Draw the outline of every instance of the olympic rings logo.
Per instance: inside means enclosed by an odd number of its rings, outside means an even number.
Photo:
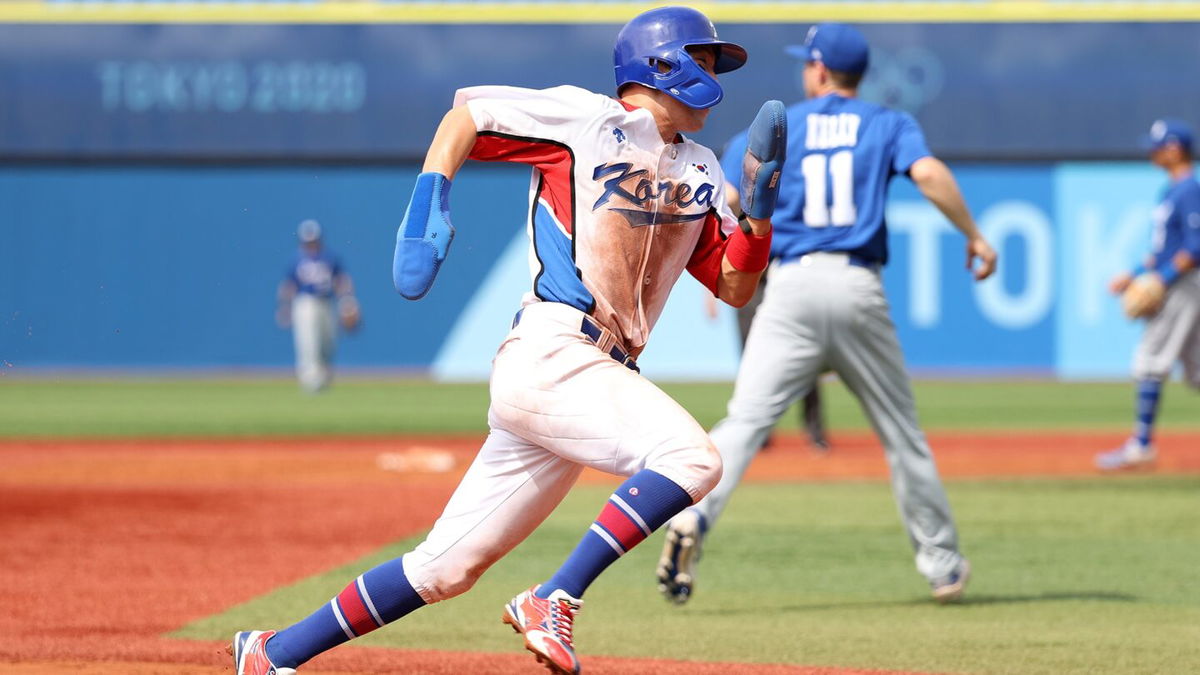
[[[901,110],[914,115],[922,108],[937,98],[943,88],[945,77],[945,69],[940,58],[930,50],[920,47],[905,47],[893,53],[881,49],[871,48],[871,64],[859,90],[859,96],[864,100]]]

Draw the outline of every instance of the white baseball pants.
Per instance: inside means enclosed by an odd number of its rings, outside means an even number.
[[[539,302],[525,307],[519,324],[510,332],[494,359],[490,385],[489,436],[425,541],[404,557],[404,572],[421,597],[431,604],[466,591],[493,564],[524,539],[552,512],[586,466],[625,477],[648,468],[679,484],[696,502],[721,479],[721,459],[702,428],[686,410],[644,377],[614,360],[579,331],[584,314],[561,303]]]

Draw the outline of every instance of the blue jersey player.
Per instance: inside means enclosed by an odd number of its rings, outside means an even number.
[[[755,453],[790,404],[811,389],[820,373],[833,369],[861,403],[885,449],[898,505],[916,554],[916,568],[930,583],[934,597],[941,602],[960,598],[970,569],[958,548],[957,533],[933,457],[917,421],[912,391],[879,275],[888,258],[885,200],[889,180],[900,173],[909,176],[921,191],[967,238],[967,266],[980,281],[995,270],[996,254],[977,229],[948,167],[930,154],[920,128],[912,116],[856,99],[857,87],[868,65],[867,40],[855,28],[840,24],[821,24],[810,29],[804,44],[787,50],[804,61],[803,80],[807,100],[788,108],[788,153],[773,221],[772,266],[764,298],[749,332],[728,414],[710,433],[726,467],[721,482],[704,500],[672,519],[657,572],[661,592],[675,602],[685,602],[694,590],[696,561],[703,535],[716,521]],[[722,165],[728,181],[737,186],[746,139],[744,134],[731,142]]]
[[[291,326],[293,330],[297,379],[305,391],[315,393],[324,390],[332,379],[332,362],[339,319],[343,327],[353,331],[358,321],[358,304],[354,297],[352,280],[336,257],[323,247],[320,225],[314,219],[301,222],[297,232],[300,247],[295,258],[288,267],[278,289],[277,322],[283,327]]]
[[[1152,435],[1162,384],[1169,376],[1176,362],[1182,362],[1187,382],[1200,390],[1200,274],[1196,270],[1200,257],[1200,186],[1195,179],[1193,165],[1193,135],[1188,126],[1179,120],[1158,120],[1143,142],[1152,163],[1167,172],[1170,183],[1153,214],[1154,226],[1151,252],[1144,262],[1130,271],[1119,274],[1110,282],[1110,291],[1122,295],[1126,311],[1133,318],[1147,318],[1147,324],[1134,356],[1133,375],[1137,382],[1137,409],[1134,433],[1120,448],[1096,456],[1097,467],[1107,471],[1131,468],[1152,464],[1156,458]]]

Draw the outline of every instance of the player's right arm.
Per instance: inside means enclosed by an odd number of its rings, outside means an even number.
[[[892,139],[894,152],[891,169],[897,173],[907,174],[921,192],[967,239],[966,258],[966,268],[973,271],[976,280],[984,280],[995,271],[997,254],[979,231],[950,169],[930,152],[920,126],[912,116],[906,113],[895,112],[893,118],[895,125]],[[977,257],[980,261],[978,268],[974,268],[974,262]]]
[[[407,299],[416,300],[424,296],[430,289],[438,271],[447,254],[455,233],[449,217],[449,194],[453,179],[474,146],[477,135],[473,120],[465,104],[452,109],[443,117],[428,150],[422,172],[417,178],[410,201],[398,230],[393,262],[393,279],[396,290]]]
[[[909,175],[922,194],[967,238],[967,269],[973,269],[976,280],[986,279],[995,271],[997,254],[978,229],[950,169],[941,160],[928,155],[913,162],[909,169]],[[978,267],[973,267],[976,257],[981,261]]]
[[[470,112],[466,105],[458,105],[445,114],[431,143],[422,169],[423,173],[438,173],[448,179],[452,179],[468,157],[477,140],[477,130]]]
[[[444,116],[432,141],[399,232],[393,263],[393,281],[398,293],[409,299],[421,299],[430,289],[454,235],[449,216],[449,194],[453,178],[467,158],[524,163],[544,172],[559,170],[571,159],[571,153],[562,151],[568,138],[577,131],[576,125],[595,113],[595,105],[608,99],[574,87],[560,87],[544,90],[489,86],[463,89],[456,93],[454,107]]]

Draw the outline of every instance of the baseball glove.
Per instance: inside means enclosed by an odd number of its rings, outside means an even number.
[[[1166,287],[1158,273],[1148,272],[1140,275],[1132,280],[1122,294],[1121,298],[1122,310],[1129,319],[1149,318],[1160,310],[1166,293]]]
[[[781,101],[769,100],[763,104],[749,128],[748,146],[743,159],[743,174],[740,189],[742,208],[749,217],[757,219],[771,219],[778,198],[781,170],[785,161],[787,144],[787,124],[786,109]]]
[[[339,321],[343,329],[347,332],[353,333],[359,329],[362,320],[361,311],[359,304],[355,298],[347,296],[342,298],[339,302]]]

